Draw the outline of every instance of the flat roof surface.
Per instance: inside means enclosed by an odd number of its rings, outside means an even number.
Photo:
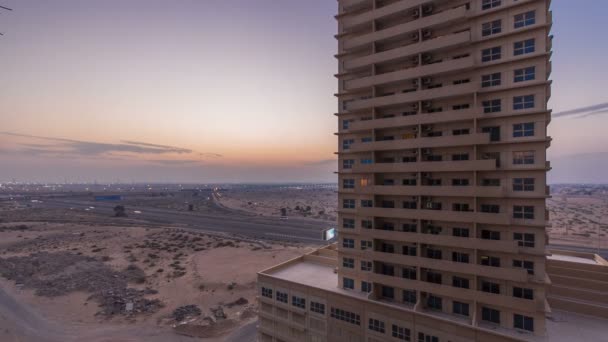
[[[596,265],[598,264],[595,260],[586,258],[557,254],[553,254],[549,256],[546,258],[553,260],[565,261],[570,262],[586,264],[591,264]]]
[[[608,342],[608,320],[557,310],[553,310],[551,317],[546,320],[548,335],[548,340],[552,342],[571,342],[575,341],[579,342]]]
[[[352,290],[346,290],[338,287],[339,282],[338,278],[338,274],[334,272],[334,267],[325,264],[315,263],[317,262],[301,259],[294,263],[286,265],[280,269],[263,272],[263,273],[276,278],[285,280],[324,290],[360,298],[367,299],[369,294]]]
[[[550,318],[546,320],[548,336],[546,338],[525,334],[519,334],[513,330],[490,328],[482,326],[488,330],[495,330],[504,334],[526,339],[530,341],[573,342],[608,342],[608,320],[557,310],[553,310]],[[333,267],[304,259],[300,259],[279,269],[262,272],[273,277],[333,292],[366,299],[368,295],[357,291],[345,290],[338,287],[338,276]],[[560,255],[553,255],[558,260],[590,263],[595,261],[583,258]],[[441,317],[448,320],[453,320],[449,317]]]
[[[287,265],[280,269],[273,272],[268,272],[267,274],[277,278],[302,284],[313,287],[320,288],[327,290],[333,290],[338,288],[338,276],[332,267],[304,260],[301,260],[295,263]]]

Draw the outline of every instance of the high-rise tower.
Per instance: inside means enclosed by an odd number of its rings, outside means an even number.
[[[550,0],[339,0],[338,32],[339,126],[339,210],[337,243],[258,273],[260,311],[259,340],[265,342],[361,342],[402,341],[431,342],[594,341],[604,339],[608,312],[608,262],[597,255],[547,250],[545,228],[548,220],[545,202],[548,195],[546,150],[551,142],[546,133],[551,115],[546,103],[550,97],[551,16]]]
[[[366,292],[375,300],[400,303],[414,310],[452,317],[468,324],[486,324],[543,333],[546,309],[545,230],[547,219],[545,200],[549,193],[546,183],[549,112],[546,104],[550,96],[551,14],[547,0],[429,0],[376,1],[341,0],[338,18],[339,63],[339,192],[339,279],[341,287]]]

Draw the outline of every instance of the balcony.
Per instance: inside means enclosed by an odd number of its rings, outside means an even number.
[[[467,223],[474,222],[484,224],[492,224],[503,225],[518,224],[506,213],[489,213],[442,210],[410,209],[394,209],[373,207],[371,208],[357,208],[356,213],[362,216],[392,218],[402,218],[426,220],[433,220],[451,222],[460,222]]]
[[[354,143],[347,150],[343,150],[340,152],[349,153],[376,151],[384,151],[423,148],[453,147],[458,146],[467,146],[487,144],[490,142],[490,137],[489,133],[473,133],[475,134],[452,136],[430,137],[424,137],[412,139],[407,139],[379,141],[364,143]]]
[[[369,238],[410,243],[427,244],[469,249],[476,249],[482,246],[493,251],[509,253],[518,253],[519,249],[517,242],[504,240],[486,240],[475,238],[469,238],[457,237],[449,235],[438,235],[417,233],[396,231],[388,231],[376,229],[361,229],[360,235]]]
[[[470,109],[467,110],[454,110],[435,113],[422,113],[415,115],[399,116],[388,118],[382,118],[370,120],[358,121],[350,123],[349,129],[344,131],[351,132],[366,131],[374,129],[393,128],[430,124],[441,122],[442,123],[471,120],[479,116],[474,110]]]
[[[460,96],[473,93],[479,90],[479,85],[474,82],[455,85],[449,85],[431,89],[425,89],[409,92],[358,100],[348,104],[348,111],[354,111],[368,109],[372,107],[383,107],[393,105],[409,103],[428,100],[437,100],[445,98]]]
[[[375,251],[367,253],[372,260],[407,266],[422,267],[440,271],[467,274],[473,274],[478,276],[487,277],[495,279],[508,280],[519,282],[528,282],[528,275],[526,271],[522,269],[505,267],[493,267],[470,263],[460,263],[447,260],[437,259],[422,257],[380,252]]]
[[[371,0],[340,0],[340,5],[341,5],[345,8],[349,9],[354,7],[357,8],[362,6],[366,4],[367,3],[371,3]]]
[[[473,301],[515,309],[519,311],[532,312],[545,311],[544,301],[528,300],[517,298],[511,296],[488,293],[469,289],[458,288],[442,284],[436,284],[423,281],[406,279],[373,273],[368,277],[372,282],[399,288],[405,288],[435,294],[441,296],[451,297],[473,302]]]
[[[366,165],[359,165],[353,166],[352,171],[354,173],[390,173],[413,172],[436,172],[449,171],[453,172],[468,171],[492,171],[497,169],[495,160],[488,159],[486,160],[456,161],[432,162],[395,163],[377,163]]]
[[[349,70],[365,67],[374,64],[391,61],[416,55],[422,53],[440,49],[452,47],[464,44],[471,41],[471,35],[469,31],[468,31],[442,36],[421,42],[365,56],[344,61],[345,68]]]
[[[368,87],[403,81],[409,79],[413,79],[430,75],[434,75],[472,68],[475,62],[472,56],[461,58],[448,60],[438,63],[434,63],[386,73],[378,75],[361,78],[352,79],[345,82],[345,90],[350,91],[356,90]]]
[[[342,18],[342,24],[345,31],[359,25],[365,24],[373,20],[376,20],[406,10],[415,8],[429,1],[427,0],[402,0],[386,6],[370,11],[348,17]],[[357,5],[365,2],[361,0],[345,0],[344,5],[349,6]]]
[[[360,194],[385,195],[408,196],[445,196],[468,197],[507,197],[508,189],[504,186],[491,187],[481,186],[427,186],[419,185],[415,186],[389,185],[375,185],[371,186],[358,187],[356,192]]]
[[[466,6],[459,6],[461,7],[445,10],[447,11],[440,12],[415,20],[402,24],[385,29],[346,40],[344,43],[344,49],[347,50],[356,48],[376,41],[383,40],[405,34],[409,32],[416,31],[422,28],[430,28],[437,25],[450,22],[465,17],[467,13]]]

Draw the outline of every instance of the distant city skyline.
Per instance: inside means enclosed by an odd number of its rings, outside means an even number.
[[[0,181],[91,181],[110,182],[115,180],[153,182],[335,182],[335,121],[337,80],[330,76],[336,69],[336,42],[331,36],[335,29],[336,1],[319,0],[274,2],[270,0],[150,1],[93,1],[59,0],[51,2],[28,0],[1,0],[14,11],[0,13],[0,57],[2,72],[0,89]],[[608,98],[604,91],[608,70],[604,61],[608,48],[594,39],[598,32],[608,32],[603,15],[608,3],[593,0],[595,11],[570,1],[554,0],[554,25],[553,92],[550,104],[555,113],[548,132],[554,139],[548,154],[554,168],[549,177],[551,183],[571,182],[608,183],[608,138],[603,129],[608,123]]]

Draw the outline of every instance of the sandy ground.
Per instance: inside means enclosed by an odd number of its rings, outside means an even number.
[[[1,278],[0,285],[3,291],[21,305],[31,309],[53,327],[58,327],[76,340],[105,341],[106,336],[112,336],[112,341],[153,341],[157,337],[161,341],[183,340],[171,330],[178,322],[171,316],[175,309],[188,305],[197,305],[201,310],[201,315],[189,318],[191,324],[177,329],[188,334],[206,338],[210,341],[218,340],[235,330],[254,321],[256,316],[255,291],[256,272],[308,252],[311,247],[238,240],[188,231],[180,228],[166,228],[127,226],[101,226],[75,223],[46,223],[14,222],[8,223],[0,223],[0,259],[5,260],[10,257],[27,257],[37,252],[70,253],[75,256],[90,256],[102,262],[113,270],[123,270],[131,264],[145,271],[145,278],[135,283],[129,283],[130,288],[154,290],[145,298],[161,300],[162,308],[151,312],[135,313],[124,312],[110,315],[100,315],[100,309],[97,302],[90,298],[91,293],[77,291],[57,297],[40,296],[36,294],[36,289]],[[38,336],[28,339],[13,321],[16,317],[8,317],[0,313],[0,341],[39,341]],[[141,339],[132,339],[135,331],[147,331],[150,335]],[[214,310],[221,307],[226,317],[215,318]]]
[[[219,202],[225,206],[230,208],[249,212],[265,216],[287,216],[306,217],[331,221],[337,220],[337,188],[327,187],[302,187],[298,186],[270,187],[264,187],[263,186],[239,189],[231,189],[227,191],[222,191],[218,197]]]
[[[552,198],[547,203],[549,209],[551,226],[547,230],[550,239],[550,243],[555,244],[571,245],[597,248],[599,244],[603,248],[608,248],[608,192],[605,186],[575,186],[561,185],[552,187]]]

